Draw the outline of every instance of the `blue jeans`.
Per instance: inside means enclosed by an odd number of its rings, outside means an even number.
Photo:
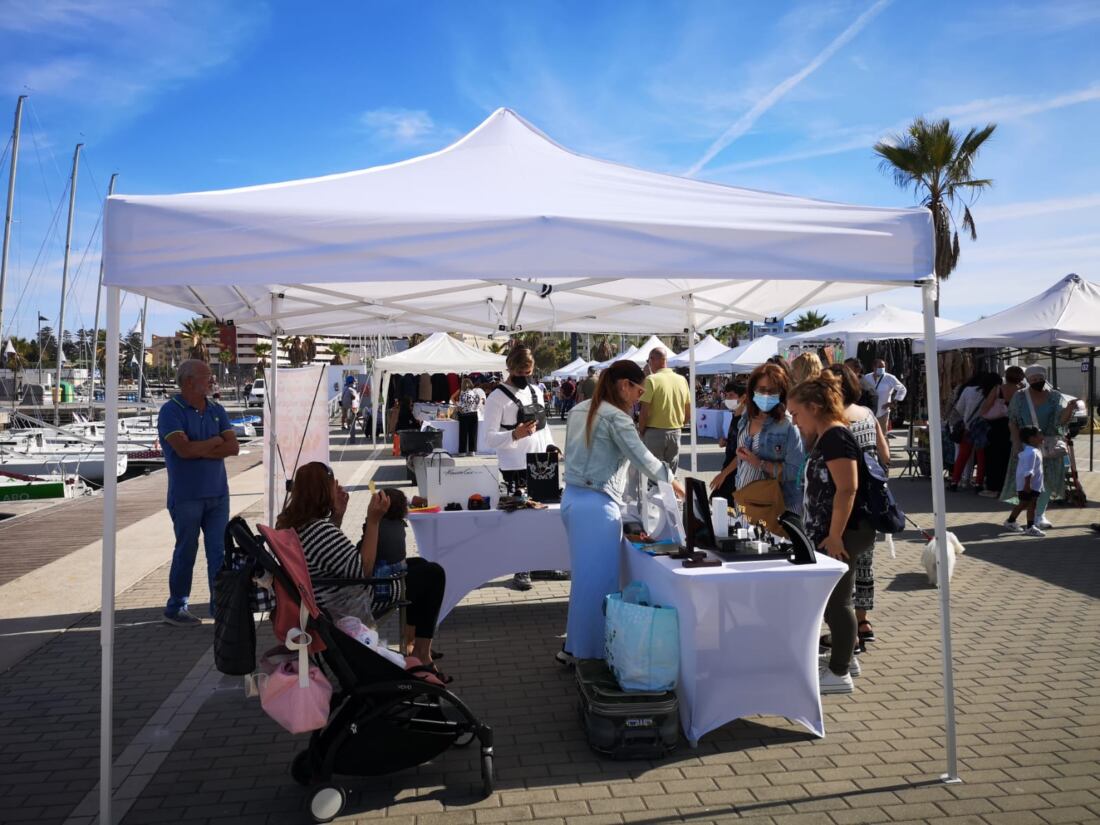
[[[172,502],[168,507],[173,523],[176,541],[169,577],[170,596],[164,614],[171,616],[187,607],[192,585],[193,570],[195,565],[200,529],[203,535],[207,565],[208,582],[212,594],[214,578],[221,568],[224,552],[224,534],[229,518],[229,495],[216,497]]]
[[[604,659],[604,596],[619,591],[620,546],[622,537],[622,523],[619,507],[606,493],[566,484],[561,506],[561,515],[569,541],[572,571],[565,650],[578,658]]]

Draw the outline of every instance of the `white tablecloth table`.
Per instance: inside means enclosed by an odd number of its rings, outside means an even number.
[[[727,562],[721,567],[688,569],[679,560],[649,556],[623,542],[622,583],[637,580],[647,583],[654,603],[678,608],[680,633],[680,678],[678,690],[682,728],[693,746],[705,734],[735,719],[758,715],[779,715],[800,723],[818,736],[825,736],[817,669],[818,636],[825,603],[847,566],[820,553],[816,564],[796,566],[782,560]]]
[[[422,422],[421,431],[430,427],[443,432],[442,449],[453,455],[459,454],[459,422],[455,419],[432,419]],[[480,454],[495,454],[495,451],[487,447],[485,443],[485,428],[481,423],[482,419],[479,413],[479,424],[477,438],[476,451]]]
[[[446,587],[440,614],[440,621],[471,591],[500,576],[533,570],[568,570],[571,566],[568,543],[558,504],[543,510],[525,510],[509,513],[498,510],[427,513],[411,513],[409,517],[420,557],[440,564],[446,572]]]

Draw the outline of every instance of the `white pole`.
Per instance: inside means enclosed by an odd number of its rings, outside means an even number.
[[[695,355],[696,321],[693,295],[689,295],[687,299],[688,330],[689,338],[689,389],[690,419],[688,423],[690,435],[691,455],[691,469],[693,473],[697,472],[697,445],[696,422],[696,360]]]
[[[117,475],[120,291],[118,287],[107,287],[107,325],[105,355],[106,380],[105,392],[103,519],[101,587],[101,620],[100,633],[101,655],[101,701],[99,822],[108,825],[112,822],[113,710],[115,562],[117,518]]]
[[[104,265],[103,256],[101,250],[101,262],[98,277],[92,343],[91,376],[88,403],[89,408],[88,415],[89,420],[94,421],[94,395],[96,366],[97,362],[96,356],[98,345],[99,322],[100,316],[100,301],[103,287]],[[109,183],[107,193],[108,198],[113,194],[118,173],[112,173]]]
[[[271,367],[265,391],[265,435],[267,439],[269,460],[267,490],[268,494],[267,511],[267,524],[274,527],[276,517],[276,465],[278,461],[276,400],[278,365],[278,325],[273,320],[271,332]],[[272,315],[278,315],[278,296],[272,293],[271,300]]]
[[[945,721],[946,773],[940,778],[949,783],[961,782],[958,775],[950,607],[950,585],[948,575],[948,554],[952,552],[946,542],[946,526],[944,472],[941,432],[940,393],[935,326],[935,303],[938,284],[932,282],[923,286],[923,302],[925,337],[925,370],[927,389],[929,441],[931,458],[931,479],[933,508],[935,516],[935,536],[938,553],[938,579],[941,619],[942,657]]]
[[[145,297],[141,314],[141,340],[139,349],[138,364],[138,398],[139,406],[144,400],[143,390],[144,378],[144,363],[145,349],[146,323],[148,303],[148,297]]]
[[[17,100],[12,137],[12,151],[6,201],[6,210],[0,246],[0,347],[4,342],[3,332],[4,328],[4,300],[11,231],[13,218],[14,199],[20,140],[22,111],[26,95],[20,95]],[[16,388],[13,381],[13,395]]]
[[[54,405],[54,424],[58,425],[60,420],[61,384],[63,356],[63,344],[65,313],[65,301],[68,282],[68,277],[75,207],[77,177],[80,152],[84,144],[77,144],[74,153],[70,183],[68,217],[63,259],[63,268],[60,307],[56,334],[57,344],[56,386],[55,390],[56,398]]]

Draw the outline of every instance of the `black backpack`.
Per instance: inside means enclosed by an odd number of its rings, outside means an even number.
[[[253,563],[233,567],[234,554],[239,552],[229,525],[225,532],[225,546],[226,552],[221,570],[215,576],[212,598],[214,611],[215,629],[213,649],[215,665],[219,672],[229,675],[246,675],[256,670],[256,630],[252,607],[253,585],[252,581]]]
[[[888,473],[878,460],[877,456],[870,450],[861,450],[861,459],[858,466],[859,478],[858,483],[857,506],[868,523],[877,531],[892,535],[902,532],[905,526],[905,515],[888,487]]]

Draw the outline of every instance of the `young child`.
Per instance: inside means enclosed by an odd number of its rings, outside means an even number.
[[[1046,534],[1035,525],[1035,516],[1037,501],[1044,488],[1044,480],[1041,448],[1043,441],[1043,435],[1036,427],[1026,426],[1020,428],[1020,439],[1024,446],[1019,454],[1016,475],[1016,486],[1019,503],[1012,511],[1004,527],[1010,531],[1034,537],[1042,537]],[[1016,522],[1017,518],[1025,509],[1027,513],[1027,528],[1021,528]]]

